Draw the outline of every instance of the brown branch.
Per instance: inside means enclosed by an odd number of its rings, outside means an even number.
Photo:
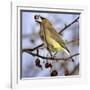
[[[68,75],[73,75],[75,71],[79,68],[79,63],[75,66],[74,70]]]
[[[72,72],[69,72],[66,68],[65,75],[67,76],[74,75],[76,74],[74,74],[79,67],[79,62],[74,68]]]
[[[74,43],[75,42],[79,42],[79,39],[75,40],[72,40],[65,43],[67,44]]]
[[[54,60],[58,61],[59,60],[63,60],[67,61],[69,59],[78,55],[80,54],[78,53],[66,58],[60,58],[48,57],[42,56],[38,54],[33,53],[29,51],[25,51],[28,53],[32,55],[32,56],[36,56],[43,59]]]
[[[79,55],[79,53],[77,53],[73,55],[65,59],[67,60],[75,56]]]
[[[64,27],[59,33],[60,34],[69,27],[73,24],[78,21],[79,17],[77,17],[74,21]]]
[[[44,43],[41,44],[36,47],[32,49],[31,48],[23,49],[22,52],[32,51],[36,50],[44,45]]]

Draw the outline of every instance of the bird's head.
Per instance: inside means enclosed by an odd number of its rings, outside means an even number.
[[[35,15],[34,18],[36,22],[41,23],[47,19],[39,15]]]
[[[42,25],[44,25],[47,29],[47,27],[51,27],[52,25],[49,20],[39,15],[35,15],[34,17],[35,21]]]

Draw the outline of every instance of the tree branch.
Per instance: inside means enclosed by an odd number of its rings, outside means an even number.
[[[28,53],[32,55],[32,56],[36,56],[43,59],[54,60],[59,61],[57,60],[62,60],[66,61],[71,58],[76,56],[80,54],[78,53],[66,58],[60,58],[48,57],[42,56],[38,54],[33,53],[30,51],[25,51]]]
[[[41,44],[36,47],[32,49],[31,48],[23,49],[22,52],[32,51],[36,50],[44,45],[44,43]]]
[[[68,75],[74,75],[75,71],[79,68],[79,63],[75,66],[74,70]]]
[[[73,24],[78,21],[79,17],[77,17],[74,21],[64,27],[59,33],[60,34],[69,27]]]
[[[75,39],[77,40],[72,40],[65,43],[67,44],[79,42],[79,39]]]

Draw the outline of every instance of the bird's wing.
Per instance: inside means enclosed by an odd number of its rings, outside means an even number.
[[[53,27],[49,27],[48,29],[51,33],[51,35],[50,36],[56,41],[65,49],[70,53],[70,52],[67,48],[64,41],[61,37],[56,31]]]

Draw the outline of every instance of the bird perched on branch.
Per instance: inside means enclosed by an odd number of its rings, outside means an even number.
[[[70,52],[67,48],[64,41],[61,36],[57,33],[55,29],[51,23],[48,19],[43,17],[39,15],[35,15],[34,17],[35,21],[39,23],[40,25],[40,30],[39,34],[42,40],[47,46],[48,50],[51,52],[56,52],[63,51],[67,53],[69,56],[70,54]]]

